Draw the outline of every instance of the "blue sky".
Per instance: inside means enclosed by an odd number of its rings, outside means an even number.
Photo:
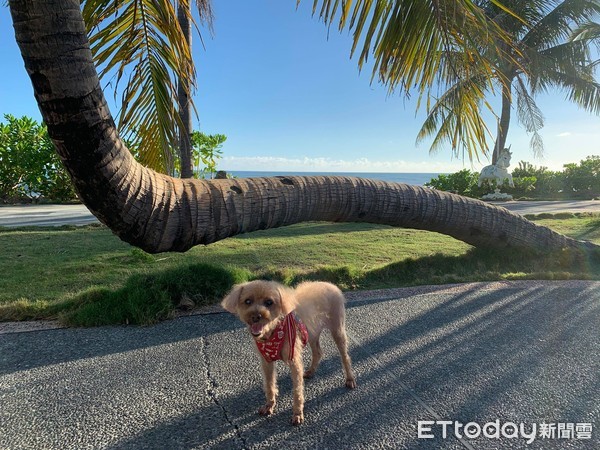
[[[194,54],[198,72],[198,89],[195,99],[199,114],[195,127],[207,133],[222,133],[227,135],[221,167],[228,170],[391,172],[451,172],[465,167],[477,170],[489,163],[485,158],[478,164],[454,158],[449,148],[430,156],[427,142],[416,147],[415,139],[424,117],[424,111],[415,112],[415,102],[398,94],[388,96],[385,88],[370,80],[370,67],[359,73],[355,59],[349,59],[351,40],[346,31],[339,33],[335,27],[329,30],[311,14],[312,1],[304,0],[297,10],[295,0],[213,0],[216,15],[214,37],[203,31],[205,49],[195,35]],[[577,162],[589,155],[600,154],[600,118],[581,110],[564,100],[564,93],[555,92],[537,99],[545,116],[547,124],[541,132],[545,145],[544,159],[535,159],[529,148],[529,137],[513,119],[507,143],[513,150],[513,168],[521,159],[558,170],[567,162]],[[0,6],[0,114],[26,115],[41,119],[14,38],[8,8]],[[108,90],[106,95],[114,115],[119,110]]]

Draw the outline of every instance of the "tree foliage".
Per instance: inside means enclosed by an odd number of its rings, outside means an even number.
[[[589,156],[578,164],[571,163],[564,166],[565,180],[565,188],[584,197],[595,197],[600,196],[600,156]]]
[[[213,179],[217,171],[217,162],[222,156],[222,147],[227,138],[224,134],[219,134],[210,135],[198,131],[194,131],[191,136],[192,146],[192,153],[194,169],[194,178],[206,178]]]
[[[176,5],[170,0],[82,0],[82,12],[90,39],[91,48],[102,81],[114,84],[115,98],[121,91],[121,104],[118,127],[122,135],[135,145],[143,164],[160,172],[174,175],[179,143],[179,130],[182,126],[177,99],[177,84],[189,87],[188,96],[193,103],[191,92],[195,87],[196,74],[189,44],[184,37],[177,19]],[[212,11],[210,0],[197,0],[201,19],[212,25]],[[178,0],[182,10],[188,12],[191,20],[190,0]]]
[[[37,200],[42,198],[60,201],[71,200],[76,198],[70,179],[59,158],[49,137],[45,126],[26,116],[19,118],[9,114],[4,114],[5,123],[0,123],[0,200],[4,202],[27,201]]]
[[[336,23],[340,30],[347,28],[353,35],[352,55],[358,54],[358,66],[362,69],[371,57],[373,61],[373,78],[388,86],[390,93],[399,90],[408,93],[417,90],[420,102],[425,101],[429,110],[431,102],[437,100],[430,92],[434,85],[451,83],[459,75],[468,77],[473,73],[478,74],[478,83],[465,87],[470,95],[454,105],[460,113],[457,131],[452,139],[454,147],[469,142],[469,152],[476,154],[475,144],[483,145],[487,129],[478,116],[478,105],[484,101],[484,94],[494,74],[494,67],[490,63],[491,54],[503,51],[497,44],[510,41],[494,21],[489,21],[483,8],[474,0],[447,0],[428,2],[409,0],[313,0],[313,12],[329,25]],[[177,20],[176,9],[189,11],[190,0],[179,0],[175,6],[170,0],[82,0],[83,14],[89,33],[96,64],[101,67],[100,74],[104,79],[114,80],[116,87],[125,79],[118,127],[124,136],[136,145],[145,165],[165,173],[174,174],[178,131],[182,126],[177,99],[177,80],[181,80],[180,85],[194,89],[195,73],[190,49]],[[211,27],[213,18],[210,0],[197,0],[200,18]],[[490,4],[510,15],[500,2],[491,0]],[[479,51],[482,47],[487,49],[485,55]]]
[[[353,34],[352,55],[360,49],[358,63],[361,69],[373,55],[373,77],[388,87],[390,92],[400,91],[409,95],[416,91],[418,98],[418,109],[423,104],[429,113],[440,101],[454,112],[438,113],[428,118],[418,139],[431,135],[439,127],[441,131],[434,139],[432,149],[441,148],[447,141],[455,152],[464,149],[470,159],[476,158],[486,146],[486,136],[489,132],[481,116],[482,105],[492,108],[486,101],[486,92],[494,88],[493,81],[496,76],[495,59],[513,60],[507,50],[512,44],[510,37],[495,21],[490,20],[479,1],[461,0],[422,1],[398,0],[394,1],[386,0],[314,0],[314,11],[327,23],[332,24],[337,17],[339,29],[348,28]],[[502,5],[506,2],[489,0],[491,4],[508,16],[514,15]],[[436,87],[453,86],[440,97]]]
[[[475,2],[489,23],[498,25],[510,39],[510,43],[482,41],[471,51],[479,51],[484,62],[464,65],[465,61],[461,52],[453,49],[443,49],[443,59],[450,61],[455,70],[449,71],[443,81],[444,91],[428,110],[428,115],[418,135],[419,142],[432,137],[431,151],[437,151],[449,143],[455,155],[467,154],[469,159],[487,151],[487,135],[491,135],[484,122],[483,111],[487,109],[495,113],[486,99],[500,94],[502,101],[502,112],[498,114],[498,131],[495,149],[505,148],[512,105],[516,104],[517,119],[531,136],[531,146],[536,156],[543,152],[543,142],[538,132],[544,126],[544,117],[535,100],[536,95],[555,89],[564,93],[566,99],[595,114],[600,113],[600,85],[595,78],[595,69],[598,63],[590,49],[599,42],[598,24],[594,22],[600,14],[600,3],[596,0],[532,1],[506,0],[502,2],[515,14],[509,14],[492,1],[481,0]],[[495,83],[490,83],[490,70]]]
[[[600,156],[592,155],[577,163],[564,164],[562,171],[552,171],[545,167],[537,167],[528,162],[521,161],[512,172],[514,188],[503,186],[501,191],[509,193],[516,198],[552,200],[571,199],[592,199],[600,197]],[[449,174],[441,174],[424,185],[439,190],[456,193],[474,198],[479,198],[492,190],[488,187],[477,188],[479,173],[468,169],[464,169],[455,173]]]
[[[474,198],[478,198],[485,194],[488,188],[478,188],[477,185],[479,174],[468,169],[463,169],[457,172],[449,174],[441,174],[427,182],[425,186],[435,189],[454,193]]]

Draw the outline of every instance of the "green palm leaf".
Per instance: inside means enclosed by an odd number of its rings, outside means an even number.
[[[599,44],[600,26],[592,21],[600,15],[600,0],[502,0],[455,0],[313,0],[313,11],[330,25],[337,17],[340,30],[347,27],[353,34],[352,54],[359,52],[358,63],[361,69],[372,55],[373,77],[386,85],[391,92],[399,88],[406,93],[417,90],[418,96],[417,108],[426,105],[428,115],[417,137],[417,143],[432,136],[431,152],[449,145],[454,156],[465,155],[471,160],[486,152],[489,132],[482,118],[483,109],[492,109],[485,97],[503,92],[503,105],[516,99],[519,120],[532,135],[531,144],[535,154],[539,154],[544,148],[538,131],[543,125],[543,117],[535,101],[535,94],[553,88],[563,90],[569,100],[592,112],[600,113],[600,89],[594,77],[594,69],[600,63],[591,57],[589,49],[591,43]],[[500,131],[505,138],[510,118],[510,108],[503,108]],[[434,98],[432,87],[444,93]]]
[[[457,48],[463,51],[464,66],[477,65],[491,73],[491,67],[475,49],[484,42],[490,45],[503,37],[503,31],[494,24],[487,21],[483,10],[472,1],[466,0],[426,1],[406,0],[313,0],[313,12],[330,25],[337,17],[339,30],[347,27],[353,34],[352,56],[361,47],[358,59],[359,68],[363,67],[371,55],[374,57],[373,78],[377,77],[392,92],[398,88],[407,91],[416,87],[421,92],[427,91],[437,80],[443,53]]]
[[[516,77],[515,89],[517,101],[517,116],[520,123],[524,126],[526,131],[532,135],[530,142],[530,146],[535,156],[540,158],[543,154],[544,150],[543,142],[539,133],[544,124],[544,117],[542,112],[537,105],[534,99],[530,94],[527,88],[526,83],[521,75]]]
[[[102,79],[114,80],[115,97],[120,91],[122,103],[119,113],[119,128],[124,137],[136,148],[143,164],[163,173],[173,173],[175,155],[178,144],[178,130],[181,125],[177,102],[177,84],[179,80],[192,89],[195,85],[195,71],[189,46],[184,38],[177,21],[176,6],[170,0],[84,0],[82,11],[90,37],[91,48]],[[197,1],[202,16],[211,24],[212,14],[208,1]],[[189,10],[189,0],[179,0],[180,4]],[[125,87],[120,90],[121,84],[126,78]]]
[[[488,81],[484,73],[480,73],[467,78],[460,79],[453,85],[446,90],[428,110],[428,115],[417,136],[417,144],[429,137],[434,136],[429,152],[436,152],[444,148],[445,144],[449,144],[455,156],[472,160],[479,159],[481,141],[487,143],[487,138],[491,134],[480,114],[472,114],[473,111],[479,111],[484,107],[491,110],[491,106],[485,100],[485,94]],[[488,148],[485,143],[483,149]]]
[[[570,0],[558,1],[554,0],[541,3],[537,17],[530,20],[528,28],[523,36],[519,36],[522,44],[528,47],[543,50],[560,44],[570,38],[574,28],[579,24],[592,21],[594,17],[600,14],[600,3],[596,0]]]
[[[600,24],[592,22],[588,22],[579,26],[578,28],[574,30],[570,40],[576,41],[581,40],[588,41],[592,41],[593,43],[600,44]]]
[[[501,57],[517,65],[512,52],[507,51],[512,42],[509,37],[475,0],[434,0],[430,1],[400,0],[313,0],[313,12],[330,25],[337,17],[339,30],[347,27],[353,34],[352,56],[359,51],[358,64],[360,69],[373,57],[372,77],[388,87],[390,93],[400,90],[407,94],[414,90],[418,93],[418,106],[426,104],[430,113],[416,140],[420,141],[433,133],[436,126],[440,127],[431,147],[432,152],[438,149],[448,141],[457,156],[462,149],[470,158],[476,158],[481,151],[485,152],[487,129],[480,116],[482,106],[490,107],[485,101],[485,91],[495,90],[492,80],[497,79],[494,65],[490,62]],[[512,12],[496,1],[491,1],[497,11],[518,21]],[[432,89],[436,86],[452,91],[440,99],[432,98]],[[454,92],[468,93],[469,97],[454,96]],[[435,103],[433,109],[429,110],[430,103]]]

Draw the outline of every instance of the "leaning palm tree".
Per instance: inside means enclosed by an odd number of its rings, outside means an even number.
[[[478,45],[479,51],[492,65],[496,83],[490,86],[488,69],[482,70],[476,65],[461,66],[460,50],[445,51],[443,57],[452,69],[442,73],[441,79],[448,87],[431,108],[418,136],[418,141],[435,135],[430,149],[435,151],[449,142],[456,153],[467,152],[471,158],[476,152],[470,138],[473,133],[482,133],[486,128],[481,114],[472,115],[472,109],[493,108],[482,99],[481,93],[500,92],[501,104],[492,159],[492,164],[496,163],[500,152],[505,146],[511,119],[511,107],[515,101],[518,120],[532,136],[530,145],[535,155],[540,156],[543,152],[543,142],[538,132],[544,126],[544,117],[535,100],[536,95],[554,88],[565,93],[568,100],[593,113],[600,114],[600,84],[596,80],[594,71],[598,61],[593,61],[591,47],[594,42],[598,42],[598,34],[592,31],[599,25],[592,21],[600,16],[600,3],[596,0],[539,0],[531,1],[509,0],[503,2],[514,14],[509,14],[489,0],[477,1],[489,21],[501,27],[511,39],[510,45],[499,42],[493,44],[491,53],[486,43]],[[498,52],[497,47],[501,47],[504,51]]]
[[[151,252],[184,251],[195,245],[211,243],[236,234],[312,220],[369,222],[424,229],[445,233],[474,245],[527,247],[539,249],[584,248],[595,246],[576,241],[534,224],[509,211],[467,198],[414,186],[348,177],[282,177],[224,180],[177,179],[157,173],[136,162],[121,140],[103,95],[94,64],[78,0],[9,0],[17,41],[48,131],[81,199],[95,215],[123,240]],[[418,46],[417,41],[431,46],[431,39],[425,42],[421,36],[424,29],[418,22],[411,28],[405,24],[402,38]],[[432,58],[423,53],[421,60],[430,65]],[[411,46],[393,48],[394,52],[402,52]],[[471,2],[455,0],[470,8]],[[429,15],[437,15],[439,11],[432,9]],[[458,25],[464,30],[464,18]],[[448,24],[450,31],[460,32]],[[416,6],[424,2],[414,0]]]

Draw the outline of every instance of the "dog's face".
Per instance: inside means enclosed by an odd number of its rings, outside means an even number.
[[[223,300],[221,304],[226,310],[237,315],[248,327],[251,334],[257,339],[267,336],[275,327],[279,318],[288,314],[295,308],[295,299],[291,290],[275,282],[261,281],[253,281],[247,283],[236,285],[232,290]]]

